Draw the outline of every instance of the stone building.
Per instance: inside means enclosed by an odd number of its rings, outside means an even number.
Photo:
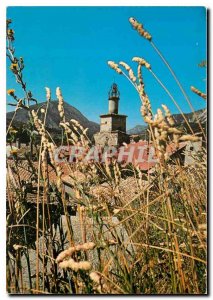
[[[201,153],[202,149],[202,144],[203,142],[201,137],[200,141],[194,142],[190,142],[190,141],[186,143],[185,151],[184,156],[184,164],[187,165],[194,164],[195,162],[195,158]]]
[[[122,115],[118,113],[119,109],[118,110],[119,106],[120,94],[117,86],[114,82],[109,92],[109,98],[108,96],[109,105],[109,109],[108,114],[106,114],[100,115],[100,132],[99,132],[94,135],[95,143],[96,145],[103,146],[120,146],[124,143],[122,142],[129,143],[130,139],[129,136],[126,132],[126,120],[127,116],[126,115]]]

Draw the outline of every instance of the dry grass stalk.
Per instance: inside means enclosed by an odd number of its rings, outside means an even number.
[[[152,104],[146,92],[142,71],[146,69],[152,73],[151,65],[142,58],[134,57],[133,61],[137,62],[137,77],[129,65],[124,62],[119,63],[109,62],[110,67],[127,78],[138,92],[141,100],[141,115],[149,127],[149,144],[156,148],[159,161],[152,171],[146,173],[135,167],[124,168],[114,159],[101,164],[84,164],[80,159],[73,165],[69,166],[70,174],[73,180],[70,198],[79,208],[82,228],[85,222],[91,223],[82,234],[82,241],[90,240],[95,241],[81,244],[75,241],[72,223],[68,214],[64,188],[62,179],[63,171],[54,158],[55,145],[45,127],[48,104],[51,99],[51,91],[46,87],[47,106],[43,123],[38,117],[38,112],[32,111],[33,122],[41,138],[38,168],[36,173],[38,177],[36,217],[36,267],[35,290],[30,283],[26,291],[35,293],[94,294],[204,294],[206,290],[206,240],[207,236],[206,219],[206,152],[203,148],[194,159],[193,165],[182,165],[178,159],[171,162],[167,147],[173,142],[178,148],[179,142],[195,142],[200,140],[196,135],[188,135],[175,126],[174,120],[168,107],[164,104],[155,113],[152,108]],[[12,180],[8,173],[9,200],[8,231],[8,245],[12,244],[12,252],[7,255],[7,285],[10,292],[25,292],[21,264],[21,254],[26,255],[29,246],[27,239],[19,240],[23,233],[13,242],[15,229],[35,228],[34,224],[30,224],[33,220],[23,208],[27,197],[22,190],[12,184]],[[62,126],[67,138],[62,144],[85,145],[89,150],[91,144],[83,127],[77,120],[71,119],[68,123],[65,119],[64,102],[60,88],[57,88],[58,108]],[[55,221],[49,205],[46,212],[44,205],[52,195],[57,195],[62,203],[63,213],[66,217],[67,229],[62,223],[61,216]],[[152,43],[150,34],[135,20],[131,20],[131,24],[141,35]],[[48,168],[49,160],[57,176],[56,186],[49,186]],[[75,169],[85,174],[81,183],[74,174]],[[41,185],[43,189],[42,211],[38,208]],[[41,254],[38,245],[41,233],[43,237]],[[15,34],[11,31],[7,34],[11,42]],[[17,76],[18,68],[13,66],[11,71]],[[15,91],[10,90],[8,94],[15,97]],[[60,237],[56,240],[56,231]],[[29,271],[29,280],[33,276]],[[13,254],[15,259],[10,258]]]

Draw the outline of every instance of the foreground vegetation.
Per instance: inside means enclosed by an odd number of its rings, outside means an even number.
[[[14,100],[11,104],[16,106],[14,115],[19,108],[29,110],[29,122],[28,127],[32,151],[25,154],[28,167],[36,184],[35,197],[36,201],[35,205],[28,206],[28,193],[32,192],[33,184],[22,180],[19,171],[19,158],[15,150],[12,158],[14,166],[13,171],[19,179],[17,185],[12,181],[9,171],[7,177],[7,192],[8,196],[7,215],[7,289],[9,293],[31,293],[111,294],[206,294],[207,235],[206,222],[206,136],[199,121],[200,135],[195,134],[192,129],[190,135],[177,128],[168,107],[164,104],[154,115],[151,102],[146,92],[142,72],[150,71],[183,115],[179,105],[151,68],[150,64],[140,57],[134,57],[133,61],[137,66],[137,75],[127,63],[108,61],[109,66],[119,74],[124,75],[137,91],[141,101],[141,114],[149,129],[149,140],[154,145],[159,162],[152,172],[143,172],[136,166],[123,167],[115,159],[107,160],[102,164],[94,162],[84,162],[79,158],[75,164],[65,163],[69,169],[69,174],[73,181],[70,198],[77,211],[78,223],[78,233],[74,227],[72,219],[69,215],[62,177],[62,166],[55,160],[54,153],[56,146],[51,136],[45,128],[46,116],[51,98],[50,88],[46,88],[47,104],[42,110],[43,118],[38,119],[38,111],[30,112],[29,106],[36,101],[23,80],[24,59],[15,57],[14,40],[14,32],[10,27],[11,20],[7,20],[7,55],[11,62],[10,69],[21,86],[25,95],[20,99],[12,88],[8,93]],[[76,120],[65,120],[62,91],[57,88],[58,109],[61,119],[62,137],[60,142],[64,145],[81,145],[90,149],[91,143],[87,136],[86,131]],[[178,159],[171,161],[167,146],[173,143],[178,149],[180,142],[195,142],[200,140],[203,136],[204,146],[197,154],[192,154],[194,162],[190,165],[182,165]],[[130,22],[135,30],[153,46],[171,72],[188,103],[193,108],[189,99],[171,68],[153,42],[150,35],[136,19],[130,18]],[[13,119],[7,129],[8,140],[12,143],[16,137],[16,132],[12,126]],[[54,183],[50,181],[48,169],[51,164],[57,179]],[[52,199],[56,200],[58,209],[53,212],[51,206]],[[85,175],[81,182],[77,174]],[[190,125],[186,118],[186,123],[190,131]],[[32,162],[37,161],[36,169]]]

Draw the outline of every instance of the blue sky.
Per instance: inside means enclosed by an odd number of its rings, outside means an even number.
[[[138,124],[143,124],[140,112],[140,101],[136,92],[123,76],[117,74],[107,66],[107,60],[124,61],[136,68],[136,64],[131,61],[133,56],[141,56],[151,63],[153,71],[158,75],[173,95],[184,112],[191,112],[188,105],[171,75],[149,43],[138,35],[136,31],[132,29],[128,19],[135,16],[152,35],[154,42],[168,60],[188,94],[195,109],[205,108],[205,102],[190,91],[190,85],[194,86],[205,92],[206,88],[206,70],[197,66],[202,60],[206,59],[206,10],[202,7],[8,7],[7,12],[7,17],[13,20],[12,27],[15,31],[15,39],[16,56],[23,56],[25,63],[24,78],[33,94],[40,102],[45,100],[44,86],[51,87],[53,97],[55,100],[55,88],[60,85],[65,100],[83,113],[88,119],[99,122],[99,115],[108,112],[108,94],[111,84],[115,81],[118,85],[121,94],[119,112],[128,115],[127,126],[131,128]],[[150,73],[144,70],[144,78],[147,91],[155,111],[162,103],[167,105],[174,114],[177,110],[167,95],[152,77]],[[7,89],[15,88],[18,96],[22,97],[22,93],[15,81],[12,73],[7,70]]]

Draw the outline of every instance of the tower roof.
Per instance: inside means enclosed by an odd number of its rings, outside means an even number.
[[[113,83],[108,94],[109,94],[109,98],[114,97],[115,97],[119,98],[120,94],[119,89],[118,91],[118,87],[116,83]]]

